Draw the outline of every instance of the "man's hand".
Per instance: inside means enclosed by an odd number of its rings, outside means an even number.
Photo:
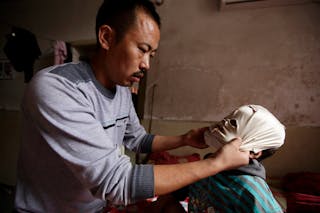
[[[241,139],[237,138],[220,149],[210,157],[208,159],[185,163],[178,164],[164,165],[154,165],[154,178],[155,194],[160,195],[169,193],[190,184],[202,179],[216,174],[222,171],[238,167],[245,165],[249,163],[249,151],[244,152],[239,150],[241,143]],[[203,140],[201,136],[206,129],[201,128],[201,129],[189,131],[187,134],[183,135],[190,144],[199,144],[198,142]]]
[[[208,147],[209,146],[205,144],[204,136],[204,132],[209,128],[207,127],[202,127],[204,128],[194,129],[189,131],[185,134],[177,136],[164,136],[156,135],[154,138],[152,146],[152,151],[155,152],[169,150],[184,146],[190,146],[203,149]]]
[[[207,127],[202,127],[204,128],[194,129],[193,129],[187,132],[186,134],[182,135],[182,140],[185,145],[191,146],[197,148],[204,149],[202,148],[207,148],[208,146],[209,145],[205,144],[204,136],[204,132],[209,128]]]
[[[239,138],[235,138],[229,143],[228,143],[222,147],[210,157],[213,157],[215,161],[218,161],[219,163],[223,168],[223,170],[227,170],[237,168],[241,166],[247,165],[249,162],[249,151],[240,151],[240,146],[242,142],[243,141]]]

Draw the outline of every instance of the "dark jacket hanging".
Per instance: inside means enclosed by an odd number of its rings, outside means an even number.
[[[35,35],[28,30],[16,27],[13,27],[11,33],[6,36],[7,42],[4,47],[4,52],[16,71],[19,72],[24,72],[24,76],[25,82],[29,82],[33,75],[33,68],[35,60],[41,55],[41,52],[36,39]]]

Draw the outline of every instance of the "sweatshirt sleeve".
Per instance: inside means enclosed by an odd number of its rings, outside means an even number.
[[[75,84],[62,77],[58,77],[49,74],[37,76],[32,85],[30,85],[26,92],[23,108],[24,113],[28,114],[39,133],[44,140],[55,153],[62,159],[66,166],[82,184],[93,196],[108,200],[115,204],[128,204],[136,201],[154,196],[154,184],[153,169],[152,165],[139,165],[133,166],[130,161],[129,157],[120,155],[117,148],[109,137],[106,137],[104,130],[99,121],[95,117],[95,112],[91,105],[81,92],[77,88]],[[151,140],[147,138],[145,144],[149,144]],[[143,139],[146,134],[139,134]]]
[[[137,115],[134,107],[132,101],[130,101],[130,106],[129,121],[126,128],[124,139],[124,144],[128,149],[138,153],[150,153],[152,150],[152,143],[155,135],[146,133],[145,129],[144,128],[141,124]],[[131,100],[131,98],[131,92],[129,95]]]

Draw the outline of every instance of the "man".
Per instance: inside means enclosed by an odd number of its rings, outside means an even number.
[[[24,124],[24,132],[18,167],[18,178],[15,203],[15,207],[18,212],[101,212],[104,206],[110,204],[127,204],[158,195],[165,194],[201,179],[227,169],[240,166],[248,163],[248,152],[239,152],[241,140],[237,139],[229,145],[218,151],[214,158],[185,164],[156,166],[150,165],[132,165],[128,157],[120,154],[119,147],[123,145],[136,152],[162,151],[188,145],[200,148],[206,148],[202,134],[207,128],[192,130],[182,136],[156,136],[147,134],[139,122],[131,100],[131,94],[128,88],[132,83],[137,82],[150,67],[150,59],[155,55],[160,38],[160,19],[152,3],[147,0],[106,0],[99,9],[96,22],[96,33],[99,46],[96,54],[90,62],[71,63],[47,68],[39,72],[33,79],[26,90],[22,105]]]

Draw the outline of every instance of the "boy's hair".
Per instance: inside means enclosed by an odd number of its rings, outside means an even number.
[[[159,29],[161,24],[160,17],[157,12],[154,5],[151,1],[147,0],[104,0],[103,4],[99,8],[96,18],[96,24],[95,29],[97,42],[99,45],[98,35],[100,27],[105,24],[108,25],[115,30],[117,42],[121,40],[129,28],[135,23],[136,19],[136,10],[139,8],[143,9],[158,25]]]
[[[261,161],[273,155],[277,150],[277,148],[273,148],[269,149],[263,150],[261,155],[259,158],[255,159],[260,162]]]
[[[270,148],[272,149],[267,149],[260,152],[262,152],[260,158],[259,156],[256,160],[260,162],[261,161],[273,155],[278,149],[276,148]],[[203,159],[206,159],[212,155],[214,154],[212,153],[208,153],[204,155]]]

